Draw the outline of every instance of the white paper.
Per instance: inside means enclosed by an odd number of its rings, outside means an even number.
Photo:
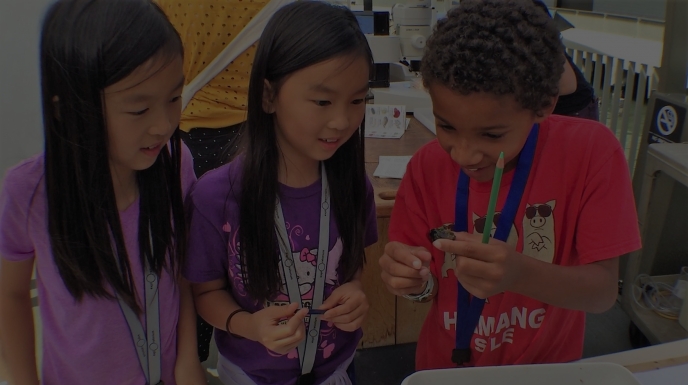
[[[435,118],[433,112],[431,108],[415,108],[413,112],[413,116],[424,126],[431,132],[436,135],[436,131]]]
[[[380,156],[378,165],[373,175],[376,177],[385,178],[402,179],[404,174],[406,170],[407,165],[411,158],[411,156]]]
[[[365,126],[365,137],[376,138],[400,138],[405,131],[408,125],[406,118],[405,106],[401,105],[384,105],[370,104],[366,105]]]

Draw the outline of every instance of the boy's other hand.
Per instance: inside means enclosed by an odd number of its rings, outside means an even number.
[[[509,290],[518,279],[520,275],[521,260],[524,256],[505,243],[491,237],[489,244],[483,244],[481,234],[456,233],[456,241],[440,239],[432,244],[440,250],[456,255],[455,275],[464,288],[473,295],[479,298],[485,298]]]
[[[382,270],[381,277],[387,288],[390,292],[396,295],[400,295],[417,294],[422,292],[428,279],[431,279],[430,269],[431,255],[429,251],[422,247],[415,247],[403,244],[399,242],[391,242],[385,245],[384,253],[378,261]]]

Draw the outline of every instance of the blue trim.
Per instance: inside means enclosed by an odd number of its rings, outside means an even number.
[[[536,149],[539,130],[539,125],[535,124],[532,128],[520,155],[512,183],[504,206],[501,211],[500,219],[496,229],[494,238],[506,242],[522,199],[532,166]],[[455,350],[470,351],[470,343],[484,306],[485,300],[475,297],[471,298],[470,293],[457,281],[458,291],[457,302],[456,339]],[[456,198],[454,232],[468,232],[468,202],[470,178],[461,170],[458,180]],[[484,231],[489,231],[492,225],[486,223]]]

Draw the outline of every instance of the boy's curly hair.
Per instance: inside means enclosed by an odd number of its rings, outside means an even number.
[[[427,42],[421,65],[421,72],[425,87],[437,82],[464,95],[476,92],[484,92],[498,95],[513,94],[522,107],[538,113],[551,105],[553,97],[558,96],[558,84],[563,72],[565,59],[563,46],[557,29],[551,18],[531,0],[463,0],[457,8],[451,10],[445,19],[438,21],[432,35]]]

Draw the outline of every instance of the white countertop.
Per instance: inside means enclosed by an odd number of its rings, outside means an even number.
[[[602,362],[615,363],[624,366],[634,373],[637,380],[644,385],[684,385],[688,383],[688,339],[681,340],[602,356],[594,357],[582,360],[580,362]]]
[[[658,362],[665,361],[671,359],[678,359],[688,357],[688,339],[676,341],[627,351],[584,359],[580,362],[607,362],[616,363],[626,367],[649,363],[657,361]]]
[[[542,385],[555,383],[549,377],[555,374],[560,377],[565,376],[560,382],[573,383],[583,382],[582,378],[584,369],[597,373],[592,378],[594,383],[611,380],[616,384],[667,385],[688,385],[688,339],[586,359],[566,364],[530,365],[471,368],[452,368],[416,372],[405,379],[402,385],[421,384],[454,384],[458,383],[475,384],[495,384],[510,383],[503,380],[507,374],[513,383]],[[603,377],[613,372],[615,374],[609,378]],[[572,369],[575,373],[572,378],[564,373],[572,374]],[[610,366],[606,364],[615,364],[621,366]],[[612,385],[608,382],[602,382],[606,385]]]

